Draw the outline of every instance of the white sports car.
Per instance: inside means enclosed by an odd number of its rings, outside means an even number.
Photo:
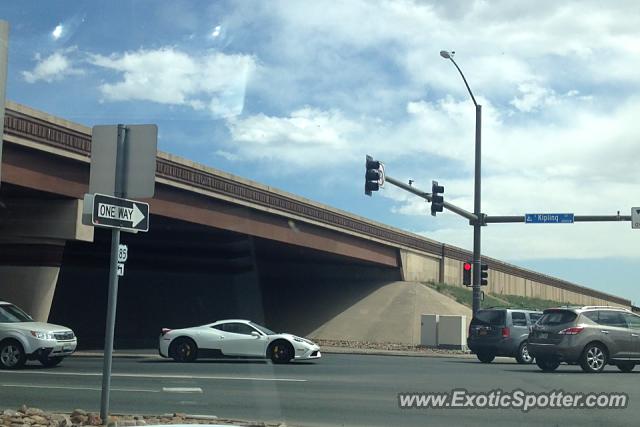
[[[190,362],[203,357],[235,357],[268,358],[275,363],[287,363],[293,360],[302,360],[317,359],[321,357],[320,349],[318,345],[306,339],[285,333],[276,333],[264,327],[247,320],[221,320],[210,324],[182,329],[163,329],[159,338],[159,352],[162,357],[169,357],[179,362]]]

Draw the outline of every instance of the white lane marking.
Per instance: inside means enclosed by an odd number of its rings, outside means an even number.
[[[111,377],[132,378],[168,379],[193,379],[216,380],[233,380],[256,381],[290,382],[307,382],[308,380],[304,379],[282,378],[246,377],[214,376],[203,375],[199,376],[186,375],[170,374],[161,375],[155,374],[129,374],[113,373]],[[102,376],[102,373],[82,372],[37,371],[3,371],[2,375],[9,374],[57,375],[61,376],[65,375],[74,376]]]
[[[13,384],[0,384],[1,387],[27,388],[33,388],[56,389],[81,390],[97,391],[101,391],[101,388],[93,387],[62,386],[33,385]],[[132,389],[110,388],[111,391],[134,392],[160,393],[160,390],[142,389]]]
[[[197,387],[163,387],[162,390],[163,392],[176,393],[201,393],[203,392],[201,388]]]

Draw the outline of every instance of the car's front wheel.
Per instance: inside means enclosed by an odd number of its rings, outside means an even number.
[[[19,369],[26,363],[26,355],[22,346],[19,342],[13,339],[7,339],[0,344],[0,367],[4,369]]]
[[[600,344],[592,343],[586,346],[583,352],[580,360],[583,371],[589,373],[597,373],[602,372],[608,361],[608,356],[606,350]]]
[[[537,357],[536,359],[536,363],[541,370],[545,372],[553,372],[559,367],[560,363],[557,359],[551,358],[543,358]]]
[[[58,365],[63,359],[63,357],[43,357],[39,359],[39,362],[45,367],[54,367]]]
[[[529,354],[528,349],[527,341],[523,341],[519,347],[518,352],[516,355],[516,359],[519,364],[530,364],[534,361],[534,357]]]
[[[490,363],[495,359],[495,355],[491,353],[487,352],[478,352],[476,355],[479,360],[483,363]]]
[[[622,372],[627,373],[632,372],[635,367],[636,364],[632,362],[617,362],[616,365],[618,369]]]
[[[198,351],[196,343],[192,339],[185,337],[181,337],[175,339],[171,344],[169,350],[169,355],[177,362],[192,362],[196,360]]]
[[[287,363],[291,361],[294,357],[294,350],[291,344],[285,341],[276,341],[269,346],[268,352],[268,356],[274,364],[278,364]]]

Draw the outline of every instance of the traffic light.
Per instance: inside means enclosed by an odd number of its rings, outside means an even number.
[[[463,285],[466,286],[471,286],[472,284],[472,264],[469,262],[465,262],[463,265]]]
[[[487,286],[488,284],[488,269],[489,269],[487,264],[481,264],[481,286]]]
[[[437,181],[432,181],[432,187],[431,214],[436,217],[437,212],[442,212],[444,205],[444,199],[442,195],[444,192],[444,187],[439,185]]]
[[[366,157],[365,174],[365,195],[371,196],[373,191],[378,191],[380,186],[384,185],[384,166],[381,162],[374,160],[371,156],[367,155]]]

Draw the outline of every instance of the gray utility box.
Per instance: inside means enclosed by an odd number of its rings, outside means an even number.
[[[438,343],[438,321],[439,315],[435,314],[422,314],[421,317],[421,330],[420,345],[430,347],[437,347]]]
[[[421,317],[421,328],[420,345],[430,347],[464,350],[466,349],[467,327],[466,316],[462,315],[451,315],[423,314]]]

